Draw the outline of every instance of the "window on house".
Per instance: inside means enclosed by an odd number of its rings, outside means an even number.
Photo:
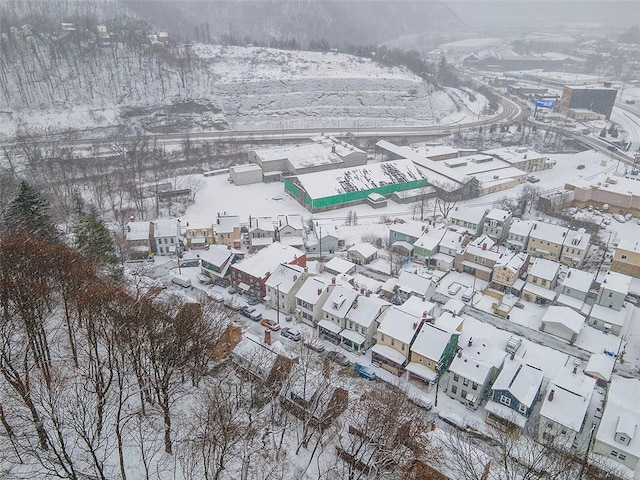
[[[466,378],[463,379],[463,384],[464,386],[468,386],[469,384],[469,380]]]
[[[525,405],[521,404],[520,404],[518,408],[519,412],[523,414],[526,414],[527,408]]]
[[[567,429],[566,428],[562,428],[561,430],[561,434],[563,434],[563,435],[567,433]]]
[[[454,382],[459,382],[459,376],[458,374],[454,374],[453,378]]]
[[[457,394],[457,385],[456,387],[455,385],[451,387],[451,391],[453,394]]]
[[[611,456],[616,457],[618,457],[618,452],[614,450],[611,451]]]
[[[171,238],[170,241],[171,244],[174,244],[174,238]]]
[[[542,280],[541,283],[542,286],[546,286],[547,284],[547,280]]]
[[[620,441],[622,442],[626,442],[626,437],[622,436],[620,436]]]
[[[476,391],[478,387],[478,384],[474,382],[472,384],[472,390]]]
[[[507,406],[510,406],[511,404],[511,399],[508,397],[504,395],[501,395],[499,400],[500,402],[501,403]]]
[[[380,340],[383,341],[385,341],[385,337],[384,334],[381,334],[380,336]]]
[[[390,342],[392,347],[393,346],[395,345],[395,339],[393,338],[392,337]]]
[[[405,351],[405,344],[403,343],[401,343],[401,350],[404,351]]]
[[[628,259],[627,258],[627,255],[623,255],[625,254],[621,255],[621,259],[624,260]]]
[[[468,393],[467,390],[463,389],[461,391],[461,396],[466,399]]]
[[[626,455],[622,454],[618,454],[618,459],[624,461],[626,460]]]
[[[609,292],[608,297],[611,298],[612,298],[612,292]]]

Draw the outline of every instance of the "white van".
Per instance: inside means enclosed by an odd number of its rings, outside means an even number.
[[[185,288],[189,287],[193,284],[192,283],[190,278],[182,275],[177,274],[173,274],[175,275],[172,275],[172,282],[180,286]]]
[[[473,287],[470,287],[466,288],[461,297],[462,302],[469,302],[471,301],[473,297],[474,291]]]

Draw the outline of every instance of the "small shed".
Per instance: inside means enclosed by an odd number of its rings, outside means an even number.
[[[245,165],[236,165],[229,168],[229,181],[234,184],[239,186],[242,185],[248,185],[263,182],[263,174],[262,169],[259,165],[253,164],[247,164]]]
[[[559,306],[550,306],[547,310],[541,321],[540,330],[566,340],[573,345],[576,340],[583,327],[585,318],[580,314],[569,307]]]
[[[367,196],[366,200],[369,205],[375,209],[387,207],[387,199],[383,196],[378,193],[374,192]]]

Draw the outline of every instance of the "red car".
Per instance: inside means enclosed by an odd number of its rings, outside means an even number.
[[[265,318],[261,321],[261,325],[273,331],[277,331],[281,328],[279,324],[275,321],[270,319]]]

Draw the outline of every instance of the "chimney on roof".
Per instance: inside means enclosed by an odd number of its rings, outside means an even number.
[[[322,293],[322,288],[318,288],[317,290],[317,294],[319,297]]]
[[[332,277],[332,285],[335,285],[336,283],[336,277]]]
[[[461,350],[459,350],[457,354],[458,359],[459,358],[462,358],[463,351]]]
[[[577,374],[578,365],[576,363],[573,368],[573,374]]]
[[[131,229],[130,225],[127,225],[127,231],[130,232],[131,232]]]
[[[514,360],[515,356],[515,352],[511,352],[510,359],[513,360]]]
[[[423,311],[422,317],[424,318],[422,319],[426,319],[428,317],[428,313],[427,311]]]
[[[483,243],[482,246],[482,250],[485,251],[487,250],[487,243]]]
[[[372,292],[369,290],[368,289],[365,293],[365,297],[370,297],[370,296]]]
[[[470,337],[468,343],[468,347],[471,347],[473,345],[473,341],[472,337]]]
[[[420,322],[413,322],[413,330],[416,330],[418,326],[418,323]]]
[[[533,227],[534,231],[537,227],[537,223],[534,223]]]
[[[551,389],[548,396],[548,401],[553,401],[555,393],[555,390],[553,389]]]
[[[264,334],[264,343],[267,345],[271,345],[271,332],[269,329],[265,329]]]
[[[336,144],[332,145],[332,149],[331,149],[334,154],[336,153],[336,149],[335,145]]]
[[[571,276],[571,271],[569,271],[567,275],[567,278],[570,278]]]

